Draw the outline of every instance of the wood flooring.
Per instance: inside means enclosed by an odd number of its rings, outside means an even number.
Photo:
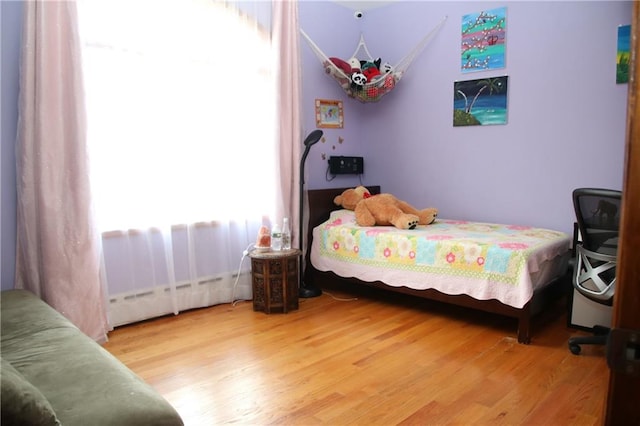
[[[567,327],[566,302],[561,302],[533,320],[533,337],[530,346],[516,343],[516,320],[381,291],[365,293],[325,293],[318,298],[301,299],[299,309],[282,315],[253,312],[251,301],[200,309],[118,328],[109,334],[110,341],[103,346],[154,387],[176,408],[188,426],[227,424],[274,425],[580,425],[600,425],[609,375],[602,347],[584,347],[581,356],[572,355],[567,348],[567,338],[585,333]]]

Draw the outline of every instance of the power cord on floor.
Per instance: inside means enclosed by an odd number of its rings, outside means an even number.
[[[235,281],[232,288],[231,301],[232,306],[235,306],[237,302],[246,301],[243,299],[235,300],[235,291],[241,274],[241,270],[242,264],[245,258],[253,247],[255,243],[250,243],[247,247],[243,252],[243,254],[241,258],[238,270]]]
[[[330,293],[323,290],[323,293],[328,295],[334,299],[334,300],[346,302],[355,301],[359,300],[358,299],[357,297],[351,298],[341,298],[337,297]]]

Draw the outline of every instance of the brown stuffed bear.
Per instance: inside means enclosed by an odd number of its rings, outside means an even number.
[[[407,203],[398,199],[394,196],[387,193],[375,195],[371,195],[367,189],[361,185],[357,187],[345,190],[342,194],[334,198],[334,204],[355,212],[356,223],[360,226],[370,226],[379,225],[383,226],[392,225],[400,229],[413,229],[418,225],[427,225],[433,223],[437,215],[437,209],[433,208],[427,208],[420,211]]]

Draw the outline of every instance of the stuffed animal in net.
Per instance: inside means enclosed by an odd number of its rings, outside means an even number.
[[[363,186],[359,186],[345,190],[342,194],[334,197],[334,203],[346,209],[354,211],[356,222],[359,226],[387,226],[391,225],[401,229],[413,229],[419,225],[427,225],[431,224],[435,221],[438,212],[436,208],[427,208],[420,210],[388,193],[373,195]]]

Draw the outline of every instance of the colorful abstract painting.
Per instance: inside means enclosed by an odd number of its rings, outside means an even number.
[[[616,84],[628,83],[629,79],[630,46],[630,25],[618,26],[617,54],[616,77]]]
[[[488,125],[499,125],[507,123],[507,102],[508,76],[494,77],[464,81],[459,81],[454,83],[454,100],[453,123],[454,127],[461,126]]]
[[[461,30],[461,69],[463,73],[505,68],[505,55],[506,15],[506,7],[503,7],[471,14],[463,15]]]

